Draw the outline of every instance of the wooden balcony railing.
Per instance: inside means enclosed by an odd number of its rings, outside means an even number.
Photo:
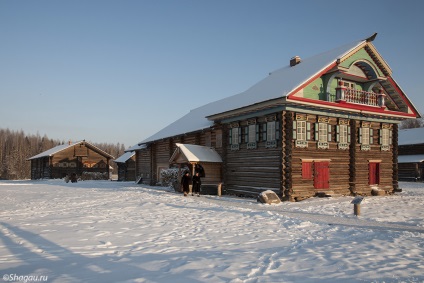
[[[336,87],[336,97],[335,102],[344,102],[364,105],[378,107],[385,107],[385,94],[380,89],[380,93],[369,92],[365,91],[357,90],[352,88],[348,88],[343,86]]]
[[[379,95],[373,92],[369,92],[357,90],[356,89],[346,88],[345,91],[345,101],[347,102],[361,104],[372,106],[379,106],[378,103],[378,97]]]

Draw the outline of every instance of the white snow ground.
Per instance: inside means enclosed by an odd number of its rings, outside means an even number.
[[[207,196],[186,198],[165,188],[142,186],[127,182],[97,181],[86,181],[68,184],[60,180],[37,181],[0,181],[0,282],[15,282],[19,279],[34,283],[37,275],[40,282],[295,282],[424,282],[424,183],[400,183],[403,192],[393,196],[381,197],[368,197],[361,203],[361,216],[353,216],[352,197],[311,199],[298,203],[284,203],[272,206],[259,204],[253,199]]]

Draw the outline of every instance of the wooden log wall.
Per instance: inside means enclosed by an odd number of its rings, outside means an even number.
[[[193,144],[206,146],[206,133],[210,133],[212,143],[213,147],[216,143],[216,136],[214,131],[205,130],[205,131],[178,136],[150,143],[147,149],[143,149],[136,151],[136,173],[137,177],[143,176],[143,183],[147,184],[154,185],[160,180],[159,172],[160,168],[169,168],[169,161],[176,148],[176,143]],[[222,170],[218,173],[213,173],[213,176],[218,175],[222,176]],[[222,153],[222,147],[216,150]],[[221,127],[217,127],[219,131]]]
[[[61,151],[53,155],[50,162],[52,170],[51,178],[63,178],[67,173],[69,176],[73,173],[75,173],[79,176],[84,172],[90,172],[109,173],[109,162],[108,158],[102,155],[88,147],[84,145],[77,145]],[[71,163],[75,163],[75,167],[63,167],[57,166],[62,162]],[[84,164],[89,164],[88,167],[84,167]]]
[[[314,163],[316,162],[329,161],[329,189],[336,194],[350,194],[349,187],[350,174],[349,173],[349,149],[338,149],[338,144],[336,141],[336,126],[338,123],[338,119],[334,117],[328,117],[328,122],[331,126],[331,134],[332,140],[328,142],[329,144],[329,148],[325,149],[318,148],[317,143],[314,139],[315,133],[315,129],[314,124],[318,122],[318,116],[312,115],[307,115],[307,120],[311,125],[311,138],[306,148],[296,147],[295,144],[295,140],[287,141],[292,144],[293,149],[292,154],[291,169],[293,186],[292,184],[292,200],[301,200],[315,195],[319,191],[324,191],[327,189],[315,189],[314,184],[314,177],[310,179],[304,179],[302,176],[302,161],[312,162],[312,176],[315,175],[314,168]]]
[[[283,111],[282,114],[282,121],[281,125],[282,133],[282,153],[281,172],[282,176],[281,181],[281,189],[285,200],[290,201],[294,201],[293,195],[292,172],[292,156],[294,144],[293,142],[293,127],[294,113]]]
[[[371,150],[367,151],[361,150],[361,145],[357,142],[355,147],[356,151],[356,161],[355,165],[356,171],[356,193],[362,195],[370,195],[373,187],[378,187],[380,189],[391,192],[393,191],[393,145],[389,151],[381,151],[379,143],[379,129],[381,128],[380,123],[372,122],[370,128],[373,128],[373,143],[371,146]],[[370,161],[377,161],[380,165],[380,184],[377,186],[369,185],[369,165]],[[355,121],[358,130],[362,121]]]
[[[260,192],[269,189],[273,190],[281,195],[281,141],[278,141],[277,147],[270,148],[266,148],[266,141],[262,141],[262,136],[255,149],[247,149],[247,144],[243,139],[238,150],[232,150],[227,146],[224,163],[225,165],[224,177],[225,183],[225,189],[227,193],[239,195],[256,196]],[[260,125],[266,122],[266,117],[260,117],[255,121]],[[228,141],[229,133],[228,135],[229,128],[227,127],[223,138]],[[239,121],[242,128],[247,125],[247,121]]]
[[[204,169],[205,173],[205,177],[201,179],[202,184],[218,184],[222,182],[222,179],[221,164],[217,163],[200,163]]]
[[[152,183],[152,151],[152,147],[147,147],[147,148],[140,150],[136,151],[136,177],[137,179],[141,177],[143,180],[143,184],[146,184],[151,185]]]
[[[393,185],[393,189],[395,192],[399,190],[398,177],[399,176],[398,165],[399,146],[398,143],[399,129],[398,124],[393,124],[392,137],[392,146],[391,150],[393,153],[392,164],[393,162],[393,174],[392,179]]]

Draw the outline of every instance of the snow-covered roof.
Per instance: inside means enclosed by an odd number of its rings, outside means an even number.
[[[114,158],[114,157],[95,146],[83,140],[84,141],[73,142],[75,143],[69,143],[61,145],[59,145],[43,152],[36,155],[27,159],[28,160],[36,159],[38,158],[51,156],[59,152],[71,147],[79,144],[84,143],[93,149],[105,156],[107,156],[110,158]]]
[[[146,146],[145,144],[137,144],[133,146],[132,146],[125,150],[125,152],[130,152],[143,149],[147,147]]]
[[[129,160],[129,159],[135,155],[135,152],[125,152],[124,154],[119,157],[115,160],[112,160],[116,163],[124,163]]]
[[[170,159],[170,163],[193,162],[205,162],[218,163],[222,163],[222,160],[220,156],[213,148],[204,146],[188,144],[184,144],[176,143],[177,148]]]
[[[245,107],[267,101],[286,97],[288,95],[314,76],[318,74],[342,57],[352,51],[366,40],[360,40],[334,49],[303,60],[294,67],[287,66],[271,73],[265,78],[245,91],[241,93],[210,103],[190,111],[188,114],[182,117],[153,135],[140,142],[138,145],[174,136],[201,130],[212,126],[214,122],[207,119],[206,117]]]
[[[419,144],[423,144],[424,142],[424,128],[414,128],[410,129],[407,129],[399,130],[398,141],[398,145],[406,145]]]
[[[399,155],[398,158],[398,163],[410,163],[423,162],[424,160],[424,154],[419,154],[415,155]]]
[[[59,145],[50,149],[40,153],[32,157],[28,158],[28,160],[36,159],[39,158],[44,157],[51,156],[59,152],[75,145],[79,144],[82,141],[78,141],[78,142],[63,144],[64,145]]]

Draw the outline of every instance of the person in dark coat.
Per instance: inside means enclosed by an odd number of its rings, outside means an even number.
[[[193,190],[192,193],[193,196],[195,192],[198,195],[196,196],[200,196],[200,191],[201,181],[199,173],[200,172],[196,172],[192,179],[192,185],[193,183],[192,190]]]
[[[181,184],[183,188],[184,197],[185,195],[186,197],[189,192],[189,185],[191,180],[190,176],[188,172],[186,172],[182,178],[181,180]]]

